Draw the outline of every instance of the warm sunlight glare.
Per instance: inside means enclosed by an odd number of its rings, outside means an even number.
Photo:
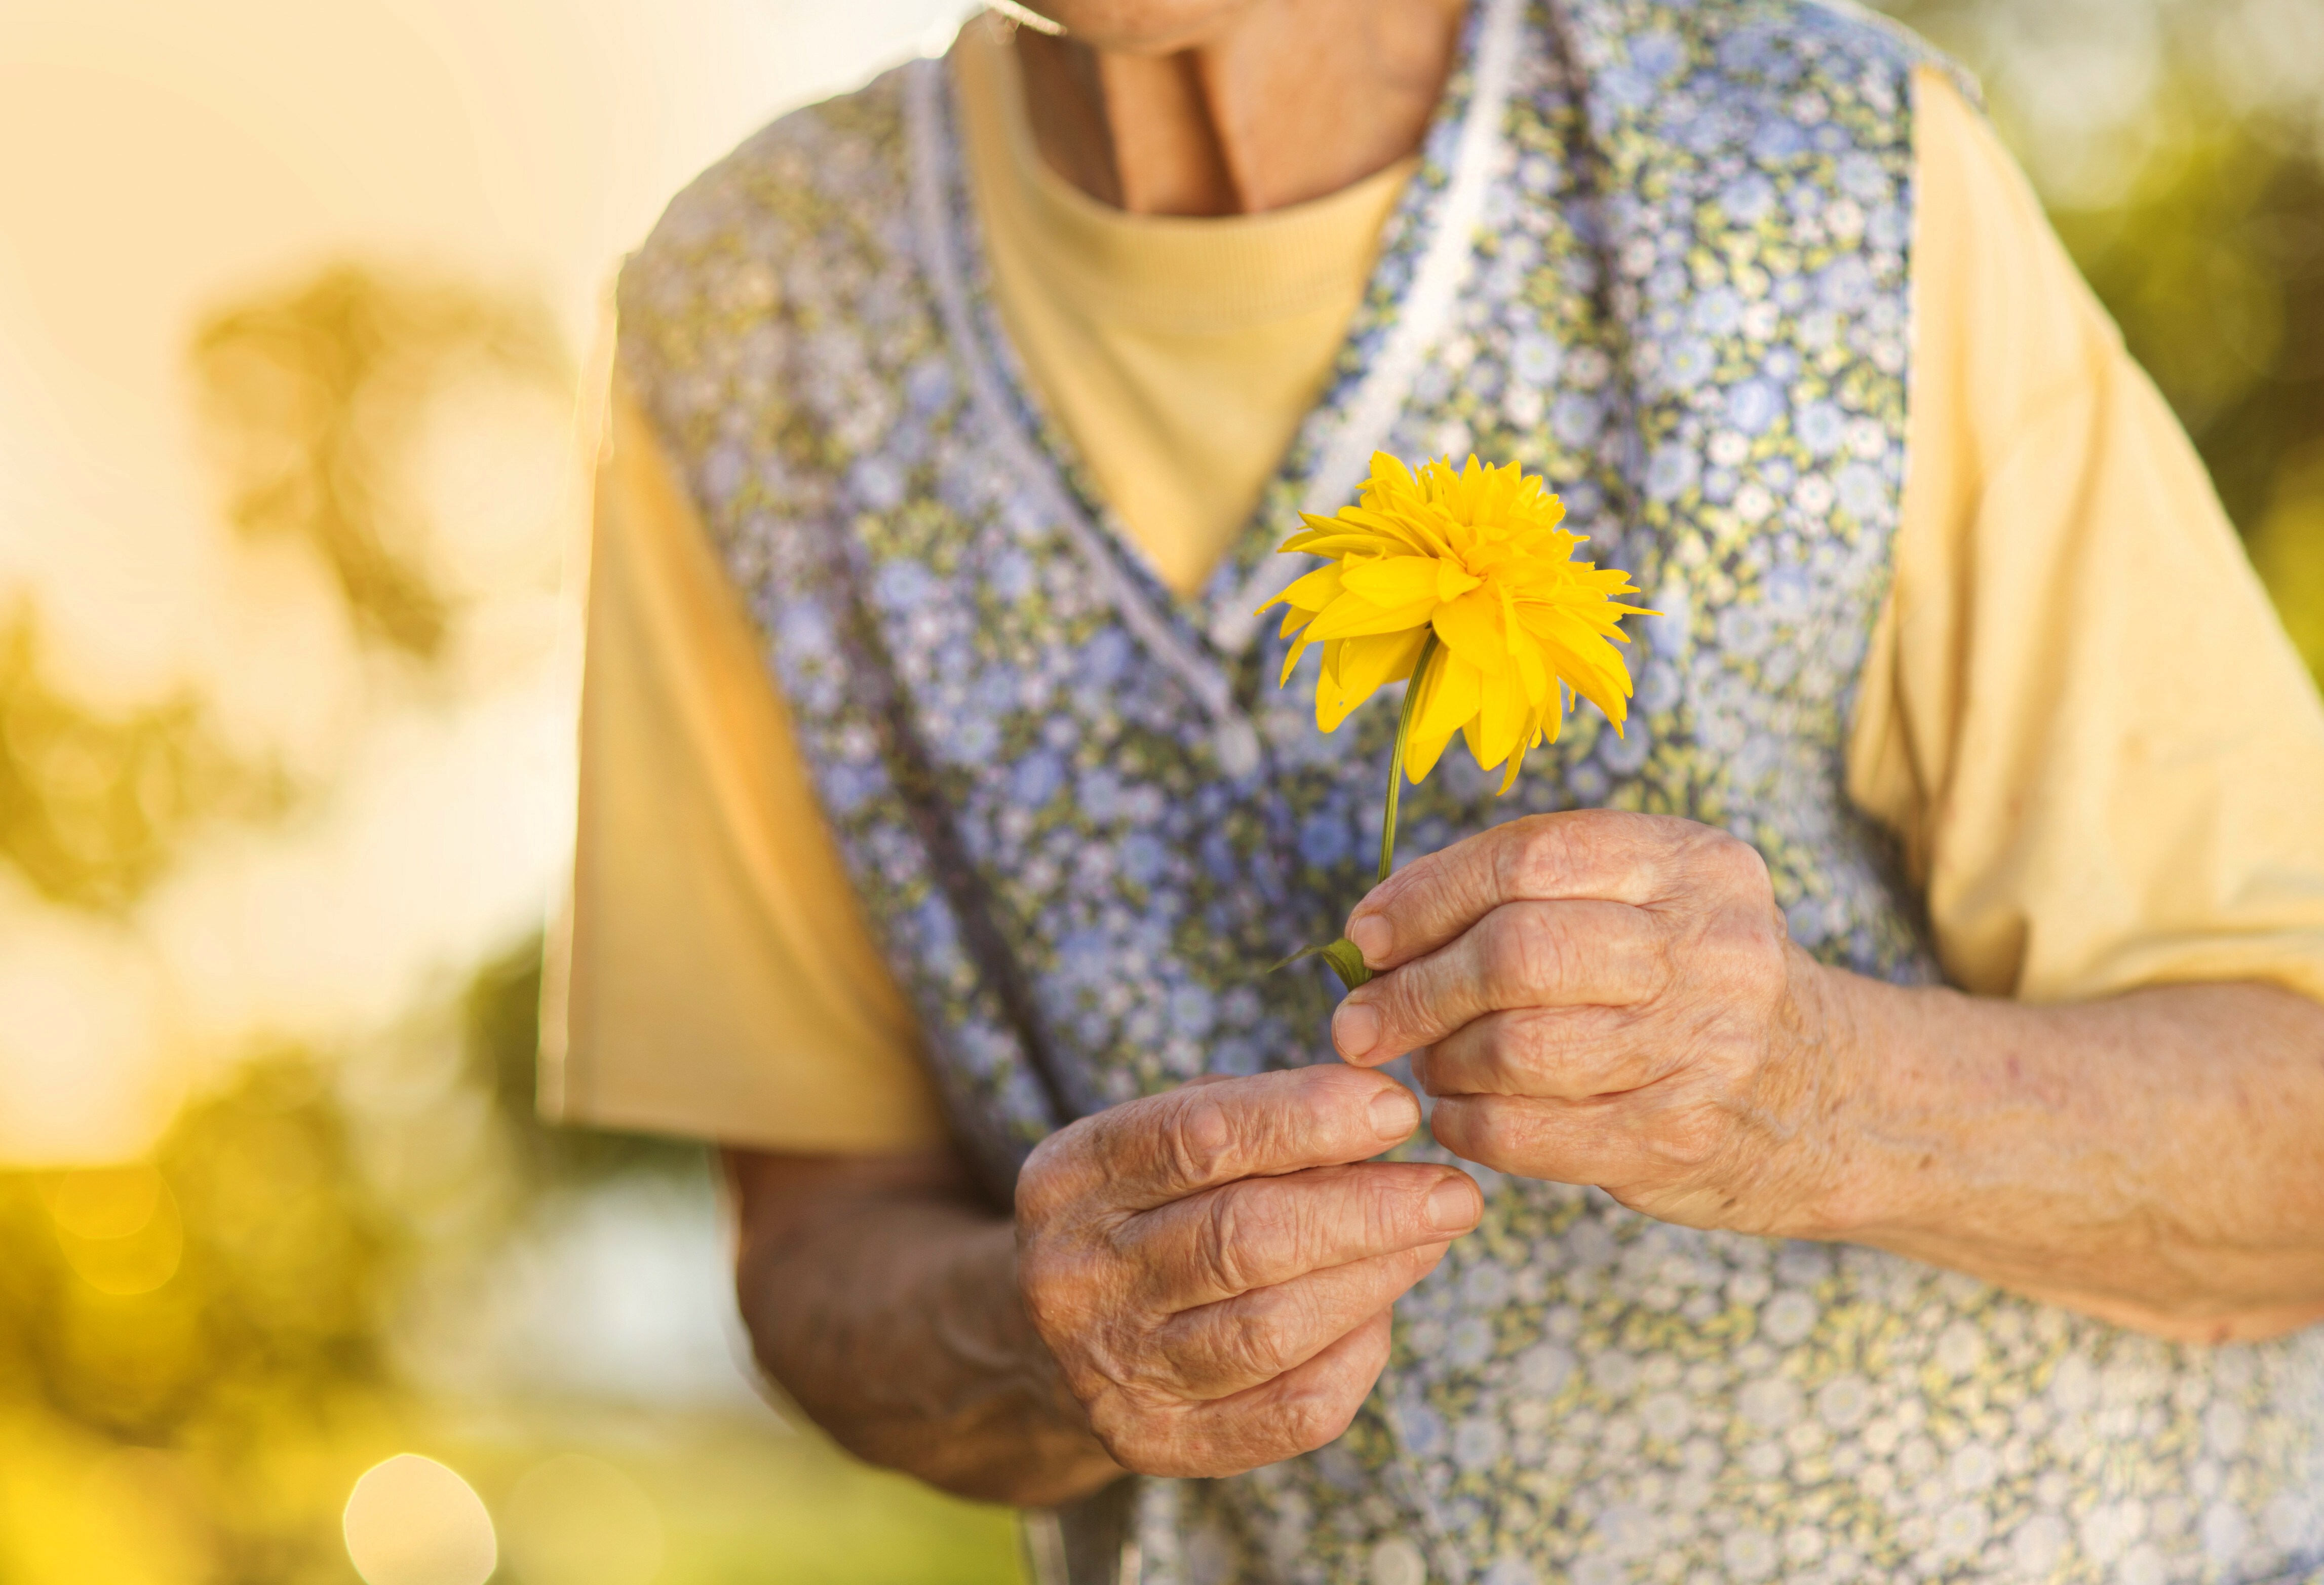
[[[349,1558],[367,1585],[483,1585],[497,1566],[497,1545],[492,1521],[481,1499],[459,1475],[442,1463],[408,1452],[378,1463],[356,1481],[345,1510],[344,1529]]]

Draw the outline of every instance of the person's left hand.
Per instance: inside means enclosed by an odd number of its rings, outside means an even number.
[[[1371,1067],[1412,1050],[1416,1081],[1437,1101],[1430,1125],[1438,1141],[1461,1156],[1517,1175],[1600,1186],[1626,1205],[1669,1222],[1811,1237],[1830,1229],[1846,1166],[1837,1119],[1851,1082],[1837,1009],[1844,980],[1790,943],[1759,853],[1722,831],[1682,819],[1600,810],[1517,819],[1412,863],[1377,888],[1353,911],[1347,932],[1379,976],[1346,997],[1333,1018],[1333,1043],[1348,1062]]]

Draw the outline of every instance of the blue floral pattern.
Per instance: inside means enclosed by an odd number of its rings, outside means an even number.
[[[1556,481],[1598,558],[1630,568],[1662,614],[1639,624],[1637,712],[1625,738],[1581,715],[1505,799],[1458,754],[1407,802],[1407,846],[1424,852],[1520,812],[1591,805],[1674,813],[1725,826],[1765,854],[1794,937],[1827,961],[1900,981],[1935,979],[1913,898],[1840,784],[1844,727],[1886,577],[1903,478],[1909,344],[1913,43],[1874,23],[1793,0],[1484,0],[1334,377],[1248,532],[1200,599],[1175,600],[1131,549],[1010,354],[991,304],[942,67],[924,62],[769,128],[688,189],[622,281],[622,353],[754,613],[857,889],[922,1021],[959,1132],[997,1182],[1061,1120],[1186,1080],[1315,1060],[1328,1006],[1320,977],[1251,973],[1303,940],[1329,937],[1366,882],[1394,701],[1318,735],[1307,681],[1274,692],[1282,646],[1234,622],[1296,507],[1388,384],[1389,448],[1518,461]],[[2168,1346],[1894,1257],[1657,1225],[1589,1191],[1483,1173],[1487,1220],[1399,1309],[1393,1362],[1352,1431],[1323,1452],[1228,1481],[1148,1483],[1139,1535],[1145,1581],[1950,1580],[2259,1580],[2324,1556],[2324,1334],[2218,1350]]]

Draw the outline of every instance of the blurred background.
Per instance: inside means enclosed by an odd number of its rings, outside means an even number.
[[[568,861],[583,469],[572,440],[613,268],[683,180],[769,117],[949,40],[958,0],[21,0],[0,9],[0,1578],[12,1585],[311,1581],[555,1585],[1014,1580],[1011,1521],[857,1467],[755,1392],[739,1364],[715,1203],[701,1152],[666,1142],[544,1131],[530,1114],[540,934]],[[2324,672],[2324,13],[2310,0],[1899,0],[1888,8],[1969,64],[2082,267],[2194,436],[2297,643]]]

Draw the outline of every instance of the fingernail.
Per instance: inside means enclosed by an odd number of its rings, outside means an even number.
[[[1385,965],[1390,949],[1393,931],[1384,917],[1376,913],[1361,915],[1351,920],[1348,928],[1348,939],[1356,945],[1368,966],[1377,968]]]
[[[1417,1102],[1409,1092],[1399,1085],[1381,1092],[1375,1099],[1370,1108],[1377,1131],[1382,1138],[1399,1142],[1409,1137],[1420,1120]]]
[[[1342,1001],[1333,1014],[1332,1027],[1334,1043],[1343,1056],[1352,1059],[1365,1055],[1378,1043],[1380,1034],[1380,1019],[1379,1012],[1370,1005],[1351,1000]]]
[[[1438,1230],[1455,1231],[1466,1230],[1476,1219],[1476,1193],[1468,1179],[1456,1177],[1443,1179],[1429,1193],[1426,1213],[1430,1225]]]

